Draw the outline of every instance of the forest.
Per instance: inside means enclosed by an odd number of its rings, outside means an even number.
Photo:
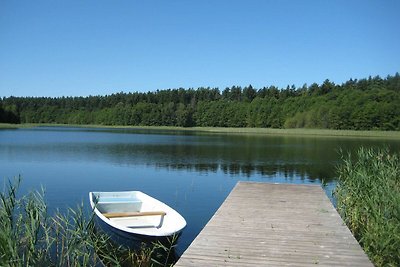
[[[327,80],[320,84],[314,83],[310,85],[305,84],[301,87],[289,86],[282,88],[271,86],[260,88],[233,86],[222,91],[218,88],[188,88],[170,89],[145,92],[123,92],[102,96],[74,97],[0,97],[0,123],[43,123],[66,124],[126,125],[137,126],[222,127],[304,128],[371,130],[400,130],[400,73],[382,78],[378,76],[359,79],[351,79],[339,85]]]

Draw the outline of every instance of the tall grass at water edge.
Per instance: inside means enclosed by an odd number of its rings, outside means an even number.
[[[19,178],[7,185],[4,191],[0,193],[0,266],[155,266],[166,266],[170,264],[167,257],[160,256],[160,251],[168,255],[174,246],[173,242],[169,247],[160,244],[144,247],[138,252],[125,247],[112,244],[107,236],[96,231],[93,219],[93,213],[88,217],[81,205],[74,209],[70,208],[66,214],[57,211],[54,216],[49,216],[42,192],[34,191],[19,198],[17,192],[21,179]]]
[[[59,124],[37,123],[12,124],[0,123],[0,129],[34,128],[37,127],[66,127],[89,128],[116,129],[128,129],[140,131],[157,131],[174,132],[178,131],[226,134],[251,135],[285,136],[308,136],[325,138],[329,137],[336,138],[370,138],[389,139],[396,140],[400,139],[400,131],[358,130],[345,130],[323,129],[298,128],[292,129],[268,128],[257,128],[243,127],[239,128],[229,127],[187,127],[165,126],[147,126],[105,125],[87,124],[89,125],[75,124]]]
[[[400,159],[398,154],[390,153],[389,149],[370,149],[362,148],[357,151],[355,158],[353,155],[342,155],[342,162],[338,167],[339,180],[335,193],[337,200],[337,207],[340,214],[353,234],[369,257],[376,266],[400,266]]]

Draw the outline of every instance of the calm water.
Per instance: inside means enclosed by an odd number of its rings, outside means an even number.
[[[181,254],[205,225],[238,181],[276,182],[283,183],[306,183],[321,184],[323,180],[328,185],[324,188],[329,197],[335,184],[335,166],[339,161],[338,150],[354,151],[361,146],[374,147],[388,146],[394,151],[400,151],[400,141],[341,138],[290,137],[246,135],[209,134],[197,132],[179,132],[109,129],[96,129],[39,127],[31,129],[0,130],[0,179],[8,179],[18,175],[24,177],[20,192],[24,193],[31,189],[45,188],[47,202],[51,211],[57,208],[63,210],[67,207],[74,207],[80,203],[88,204],[88,191],[99,191],[141,190],[170,205],[184,216],[188,224],[181,238],[177,253]]]

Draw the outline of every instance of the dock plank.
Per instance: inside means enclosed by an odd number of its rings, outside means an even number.
[[[310,185],[275,184],[243,182],[239,182],[221,206],[174,266],[316,266],[373,266],[370,261],[338,214],[320,186]]]

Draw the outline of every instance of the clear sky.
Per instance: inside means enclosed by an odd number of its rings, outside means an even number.
[[[257,88],[272,85],[283,87],[294,84],[298,86],[315,82],[320,83],[327,79],[339,84],[351,78],[366,78],[370,75],[386,77],[400,71],[400,0],[345,0],[277,0],[273,1],[265,0],[162,0],[156,1],[112,0],[28,0],[24,1],[0,0],[0,96],[74,96],[103,95],[123,91],[153,91],[159,89],[208,86],[223,89],[228,86],[237,85],[245,86],[251,84]]]

